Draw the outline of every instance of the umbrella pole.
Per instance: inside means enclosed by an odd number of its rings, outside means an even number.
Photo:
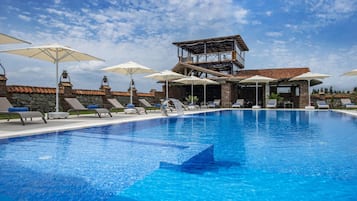
[[[133,93],[132,89],[133,87],[132,78],[132,74],[130,74],[130,104],[133,104]]]
[[[191,84],[191,105],[193,105],[193,84]]]
[[[307,82],[308,80],[308,106],[311,106],[311,101],[310,98],[311,100],[310,93],[310,81],[308,78]]]
[[[58,76],[58,69],[59,71],[58,66],[58,49],[56,49],[56,99],[55,108],[56,106],[55,111],[58,112],[59,112],[59,90],[58,79],[59,81]]]
[[[258,106],[258,82],[256,82],[256,106]]]
[[[204,106],[206,106],[206,84],[204,84]]]
[[[166,100],[168,100],[168,79],[166,79]]]

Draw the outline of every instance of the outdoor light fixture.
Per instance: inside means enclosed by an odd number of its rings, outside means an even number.
[[[104,76],[102,80],[102,85],[105,86],[109,86],[109,81],[107,77],[108,76]]]
[[[60,82],[62,82],[62,79],[68,81],[66,82],[70,82],[70,77],[67,71],[65,70],[64,69],[60,77]]]

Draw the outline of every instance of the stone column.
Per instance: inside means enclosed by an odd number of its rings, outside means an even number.
[[[61,75],[60,79],[59,88],[59,105],[61,109],[62,107],[62,111],[67,111],[71,108],[64,99],[65,98],[71,98],[75,97],[72,90],[73,85],[71,83],[69,75],[67,71],[65,70],[64,70]]]
[[[113,107],[109,102],[108,99],[113,98],[113,95],[111,93],[111,87],[109,85],[108,79],[105,75],[102,80],[102,83],[100,89],[102,91],[105,93],[105,96],[102,96],[103,107],[109,109]]]
[[[221,84],[221,107],[231,107],[232,105],[232,83],[225,83]]]
[[[304,107],[308,105],[308,96],[309,98],[308,90],[307,81],[300,81],[299,84],[299,108],[306,108]]]
[[[6,85],[7,79],[5,75],[6,74],[0,74],[0,97],[6,97],[7,95],[7,89]]]

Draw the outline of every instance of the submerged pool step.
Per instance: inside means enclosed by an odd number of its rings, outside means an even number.
[[[143,138],[139,137],[133,137],[117,135],[112,135],[110,136],[105,136],[106,140],[111,139],[109,140],[117,141],[121,143],[125,143],[136,144],[145,146],[162,147],[172,149],[171,155],[170,153],[161,158],[159,164],[159,168],[162,168],[189,172],[204,169],[214,163],[214,146],[211,144],[189,143],[181,142],[175,142],[163,140]],[[72,132],[71,136],[90,138],[96,139],[97,138],[103,138],[102,134],[79,132]]]
[[[187,148],[183,149],[176,159],[174,159],[163,161],[160,162],[160,168],[170,169],[174,170],[183,171],[189,171],[189,172],[197,170],[204,169],[208,166],[214,163],[214,146],[211,144],[200,144],[186,143]]]

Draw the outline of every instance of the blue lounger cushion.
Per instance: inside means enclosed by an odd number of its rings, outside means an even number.
[[[8,112],[24,112],[29,111],[28,107],[10,107],[12,108],[8,108]]]
[[[127,108],[135,108],[135,105],[133,104],[127,104]]]
[[[93,105],[88,105],[87,108],[90,109],[95,109],[99,108],[99,106],[95,104],[91,104]]]

